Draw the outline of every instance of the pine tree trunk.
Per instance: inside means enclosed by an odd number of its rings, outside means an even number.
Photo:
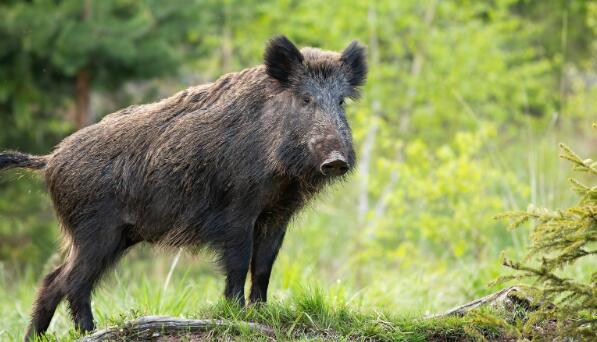
[[[84,68],[79,70],[76,76],[76,102],[75,115],[74,119],[76,128],[80,129],[84,127],[90,123],[90,117],[89,113],[90,109],[90,84],[91,78],[90,73],[88,68]]]
[[[88,67],[84,67],[76,73],[75,103],[76,101],[75,110],[74,122],[77,129],[80,129],[91,123],[90,110],[90,91],[91,75]],[[92,10],[92,0],[84,0],[81,16],[81,21],[88,21],[91,16]]]

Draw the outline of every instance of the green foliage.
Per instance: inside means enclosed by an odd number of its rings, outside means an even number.
[[[65,112],[72,106],[75,90],[75,76],[85,68],[91,76],[91,90],[118,92],[126,82],[174,74],[182,63],[196,55],[197,38],[190,33],[200,29],[196,24],[203,12],[199,10],[197,1],[123,1],[119,0],[85,1],[72,0],[64,1],[39,0],[35,1],[9,1],[0,3],[0,128],[0,150],[13,149],[46,155],[58,141],[73,129]],[[53,250],[57,234],[56,224],[52,219],[49,200],[43,193],[43,184],[28,177],[21,181],[18,173],[12,172],[0,178],[0,260],[7,260],[15,268],[19,268],[24,260],[40,268]]]
[[[140,80],[176,72],[182,61],[192,57],[193,45],[198,42],[190,34],[200,16],[196,1],[124,1],[118,0],[96,1],[91,0],[81,1],[74,0],[60,1],[39,0],[30,2],[12,1],[0,3],[0,126],[12,128],[0,134],[0,146],[26,149],[32,152],[47,152],[48,145],[55,144],[70,128],[64,121],[64,116],[53,114],[58,111],[64,111],[73,98],[76,74],[85,68],[90,73],[92,89],[108,89],[114,93],[127,81]]]
[[[569,208],[555,211],[544,208],[529,207],[526,212],[513,212],[502,215],[512,220],[512,227],[517,227],[530,220],[536,222],[532,232],[527,262],[504,261],[504,265],[518,271],[514,275],[506,277],[503,280],[531,278],[535,280],[536,288],[540,289],[543,307],[527,325],[532,327],[540,319],[557,319],[562,333],[568,335],[582,335],[597,337],[597,273],[594,268],[588,279],[576,279],[564,273],[578,263],[587,262],[595,264],[597,252],[597,186],[587,186],[575,179],[570,179],[573,189],[580,197],[578,204]],[[566,145],[560,144],[561,152],[560,157],[572,163],[575,171],[586,173],[594,179],[597,174],[597,163],[591,159],[582,159]],[[528,258],[537,261],[538,265],[529,263]],[[593,126],[597,130],[597,123]]]

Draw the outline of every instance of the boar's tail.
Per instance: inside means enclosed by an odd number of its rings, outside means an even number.
[[[45,156],[36,156],[14,151],[5,151],[0,153],[0,171],[15,168],[41,169],[45,167],[47,160]]]

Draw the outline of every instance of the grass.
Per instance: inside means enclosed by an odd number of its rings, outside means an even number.
[[[419,341],[473,338],[469,331],[483,332],[491,337],[497,337],[499,333],[493,325],[485,324],[466,318],[456,318],[426,319],[418,315],[398,315],[382,311],[374,311],[365,309],[357,310],[343,302],[332,301],[319,290],[315,289],[298,294],[283,302],[273,302],[264,306],[252,307],[242,311],[238,306],[225,302],[221,302],[203,312],[203,316],[236,321],[246,321],[257,322],[273,328],[275,333],[275,338],[281,340],[292,339],[367,340],[399,341]]]
[[[127,321],[143,316],[159,315],[200,319],[223,319],[235,322],[253,322],[260,323],[274,330],[274,338],[281,340],[351,340],[422,341],[477,340],[482,336],[490,340],[501,339],[512,335],[499,317],[490,312],[465,318],[424,319],[427,314],[441,312],[490,292],[494,290],[480,285],[463,287],[467,280],[471,283],[486,283],[488,275],[482,272],[474,273],[475,265],[463,265],[448,272],[432,272],[426,277],[419,273],[384,272],[386,282],[372,279],[368,288],[356,288],[348,280],[328,281],[316,272],[316,267],[309,269],[303,264],[303,273],[286,266],[288,255],[281,255],[281,264],[275,267],[268,304],[244,309],[222,300],[223,278],[207,260],[184,254],[166,289],[164,285],[173,255],[153,254],[145,255],[149,250],[141,250],[138,255],[132,254],[99,287],[93,298],[93,308],[98,329],[122,325]],[[0,341],[22,340],[35,290],[37,274],[29,273],[16,277],[14,284],[6,272],[0,280]],[[79,337],[73,327],[66,306],[61,304],[49,328],[49,340],[72,341]],[[240,327],[214,329],[209,338],[260,340],[271,338]]]
[[[421,272],[404,273],[389,270],[383,274],[387,282],[372,280],[367,287],[355,287],[348,278],[326,279],[315,265],[308,267],[300,262],[300,258],[283,252],[275,269],[270,288],[270,301],[267,305],[243,310],[220,299],[224,281],[208,259],[184,254],[174,272],[168,287],[164,287],[173,254],[153,253],[144,248],[129,257],[100,285],[93,298],[93,308],[98,329],[121,324],[127,320],[149,315],[162,315],[190,318],[211,318],[258,322],[274,329],[277,339],[361,339],[422,341],[433,335],[440,340],[449,336],[470,336],[470,321],[465,319],[423,320],[426,314],[445,310],[491,291],[485,285],[481,291],[462,286],[473,272],[464,272],[464,266],[452,272],[435,272],[426,276]],[[29,271],[14,277],[0,269],[0,334],[0,341],[22,340],[39,275]],[[49,329],[51,340],[72,341],[78,336],[74,330],[66,306],[61,304]],[[474,326],[474,331],[484,331],[484,325]],[[240,331],[241,336],[253,334],[249,331]],[[487,283],[478,277],[473,283]],[[231,334],[231,330],[216,333]],[[312,284],[307,289],[304,284]],[[488,275],[480,273],[482,278]]]
[[[158,315],[191,318],[213,318],[262,323],[273,329],[277,339],[301,339],[402,340],[406,341],[479,339],[481,335],[490,340],[512,335],[499,316],[492,315],[432,320],[422,319],[427,315],[445,311],[455,306],[496,291],[487,285],[504,271],[497,258],[492,261],[463,260],[457,263],[444,264],[439,260],[419,261],[416,268],[370,268],[361,282],[357,282],[351,268],[334,268],[328,264],[328,258],[319,258],[310,251],[290,245],[283,249],[275,266],[270,287],[270,301],[266,306],[244,310],[221,300],[223,277],[212,264],[209,255],[192,256],[184,252],[166,287],[166,281],[175,253],[165,253],[145,248],[133,251],[100,285],[94,295],[92,304],[98,329],[119,325],[141,316]],[[49,261],[45,271],[34,273],[29,269],[18,274],[0,268],[0,341],[22,340],[38,281],[54,261]],[[51,340],[70,341],[79,337],[73,329],[67,308],[61,304],[49,329]],[[245,330],[220,330],[213,331],[212,337],[233,335],[243,339],[266,338]],[[289,241],[301,241],[301,234],[310,234],[308,229],[290,231]],[[592,265],[579,265],[573,272],[588,275]]]
[[[477,316],[461,318],[456,317],[427,319],[419,315],[398,315],[387,312],[363,309],[358,310],[345,303],[326,296],[320,289],[310,289],[299,293],[284,301],[272,301],[267,304],[242,308],[237,304],[221,300],[214,304],[202,306],[191,318],[208,318],[224,320],[238,324],[216,328],[208,333],[202,334],[180,336],[181,340],[194,339],[217,340],[307,340],[362,341],[366,340],[383,341],[455,341],[476,340],[483,338],[498,340],[511,339],[494,320],[483,320]],[[124,327],[125,322],[146,314],[136,310],[132,310],[127,313],[108,318],[101,326]],[[69,330],[66,334],[50,335],[46,340],[70,341],[81,337],[75,330]],[[252,322],[261,324],[272,329],[273,334],[266,334],[244,327],[241,322]],[[130,340],[135,336],[124,334],[121,339]]]
[[[463,318],[424,319],[429,313],[438,313],[495,291],[486,284],[495,277],[493,271],[484,271],[477,263],[454,265],[453,269],[411,272],[388,269],[369,279],[367,287],[356,287],[347,275],[337,279],[325,277],[316,264],[308,267],[302,263],[303,259],[287,251],[283,252],[275,269],[270,287],[270,300],[267,305],[244,309],[222,300],[223,279],[207,259],[183,254],[168,286],[164,286],[173,256],[141,250],[127,258],[99,287],[93,298],[93,308],[98,329],[115,326],[122,326],[124,322],[143,316],[157,315],[201,319],[209,318],[260,323],[273,329],[275,338],[281,340],[343,340],[422,341],[477,340],[484,338],[490,340],[516,338],[513,327],[505,322],[504,315],[493,312],[483,312]],[[27,271],[15,278],[0,269],[0,341],[22,340],[39,275]],[[80,336],[74,331],[66,306],[62,304],[53,320],[49,330],[50,340],[71,341]],[[225,339],[232,336],[239,339],[268,339],[266,335],[257,335],[252,331],[240,328],[223,328],[212,331],[209,337]],[[592,265],[582,265],[576,273],[587,274]]]
[[[273,328],[276,340],[315,339],[338,340],[426,341],[432,339],[460,339],[472,336],[466,331],[472,329],[482,331],[490,336],[497,336],[494,326],[484,325],[466,318],[425,319],[421,316],[415,315],[397,315],[386,312],[363,309],[359,310],[353,308],[345,303],[331,300],[319,290],[315,289],[298,294],[283,302],[275,301],[264,306],[250,307],[245,310],[241,309],[236,305],[225,302],[221,302],[202,311],[198,316],[237,321],[247,321],[260,323]]]
[[[326,243],[320,246],[310,243],[308,249],[302,242],[316,234],[308,224],[299,229],[290,229],[287,245],[282,249],[274,270],[270,287],[270,304],[266,312],[279,312],[285,323],[280,325],[281,330],[287,331],[298,318],[297,325],[310,317],[320,326],[326,327],[329,322],[319,320],[323,315],[301,315],[301,308],[308,308],[309,301],[302,301],[301,297],[319,298],[328,305],[328,312],[350,312],[356,318],[369,321],[356,328],[364,331],[382,329],[371,322],[377,319],[380,312],[387,313],[382,317],[396,317],[396,331],[413,331],[403,324],[417,325],[417,319],[431,313],[439,312],[494,291],[486,285],[500,273],[499,261],[481,262],[476,260],[462,261],[457,264],[445,264],[437,260],[430,262],[422,260],[410,269],[375,266],[359,268],[366,275],[357,280],[353,265],[344,262],[349,256],[339,253],[333,258],[323,253],[329,253],[327,242],[342,241],[341,233],[327,232],[318,240]],[[94,295],[92,304],[98,329],[142,315],[165,315],[179,317],[214,317],[225,312],[220,301],[224,278],[214,266],[209,255],[202,254],[195,256],[184,252],[168,285],[164,284],[176,253],[166,253],[147,248],[133,250],[102,282]],[[43,271],[34,272],[28,269],[18,272],[0,267],[0,335],[0,340],[22,340],[39,280],[57,262],[57,258],[48,262]],[[55,315],[49,330],[59,340],[72,340],[72,325],[67,308],[62,304]],[[348,336],[350,326],[338,324],[337,331]],[[304,286],[320,289],[317,295],[309,295]],[[333,247],[337,252],[343,248]],[[249,310],[247,314],[258,315]]]

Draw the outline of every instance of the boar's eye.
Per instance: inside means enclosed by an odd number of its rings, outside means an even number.
[[[311,98],[308,96],[303,96],[303,98],[302,99],[305,104],[309,104],[311,102]]]

